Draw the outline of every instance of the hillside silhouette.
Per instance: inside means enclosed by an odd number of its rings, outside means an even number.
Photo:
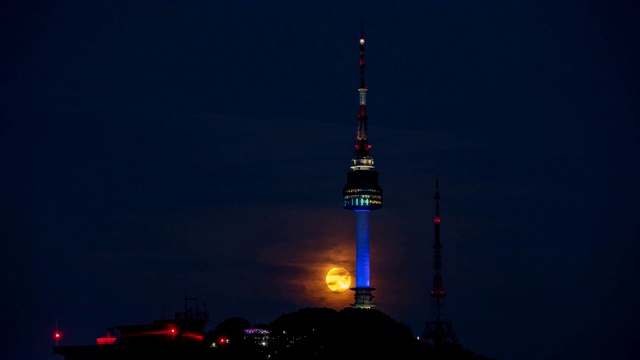
[[[492,360],[494,359],[473,352],[457,344],[445,344],[435,347],[416,338],[407,324],[397,322],[385,313],[374,309],[345,308],[341,310],[326,308],[304,308],[295,312],[283,314],[269,324],[260,324],[253,327],[269,331],[264,344],[259,344],[253,339],[245,337],[244,330],[251,326],[246,319],[239,317],[230,318],[221,322],[212,330],[205,334],[204,344],[218,344],[210,350],[220,359],[258,359],[285,360],[294,359],[317,360],[356,357],[387,357],[406,360],[421,359],[451,360],[456,359]]]

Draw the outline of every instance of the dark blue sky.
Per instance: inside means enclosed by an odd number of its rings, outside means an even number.
[[[358,42],[361,18],[365,23],[370,142],[385,195],[385,207],[371,215],[371,279],[379,310],[408,325],[420,336],[428,316],[432,269],[434,178],[439,172],[446,312],[463,347],[502,360],[640,358],[636,327],[640,317],[640,140],[638,8],[630,2],[532,1],[318,2],[99,1],[6,2],[3,6],[0,105],[2,272],[2,359],[62,359],[51,354],[51,335],[57,321],[67,345],[94,343],[108,326],[149,322],[183,308],[185,278],[189,294],[208,304],[212,325],[237,315],[255,323],[269,322],[281,314],[309,306],[343,308],[353,300],[352,292],[330,293],[323,276],[333,265],[355,270],[355,214],[341,209],[341,194],[353,150],[358,106]]]

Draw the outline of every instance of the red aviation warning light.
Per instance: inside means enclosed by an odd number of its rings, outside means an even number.
[[[172,326],[169,329],[169,333],[171,337],[172,340],[175,340],[178,333],[176,329],[176,327]]]
[[[54,333],[53,335],[55,343],[55,346],[59,346],[59,342],[62,338],[62,332],[58,330],[58,324],[56,320]]]
[[[60,331],[56,330],[55,330],[54,334],[54,338],[56,346],[58,346],[60,341],[62,337],[62,333]]]

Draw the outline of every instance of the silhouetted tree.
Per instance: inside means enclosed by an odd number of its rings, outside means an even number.
[[[244,339],[244,330],[251,327],[249,321],[241,317],[232,317],[220,322],[216,327],[205,334],[204,339],[204,343],[208,346],[215,342],[217,347],[226,346],[233,346],[233,347],[241,345]],[[229,343],[225,343],[227,339]],[[223,339],[225,342],[221,343]]]
[[[207,334],[207,338],[214,339],[224,337],[230,340],[228,346],[220,346],[210,351],[211,356],[219,360],[328,360],[352,358],[384,358],[408,360],[494,360],[483,355],[476,354],[458,344],[445,344],[434,347],[415,338],[409,326],[396,321],[385,313],[375,309],[345,308],[339,311],[328,308],[304,308],[294,312],[283,314],[270,323],[256,326],[270,331],[269,348],[262,347],[251,341],[244,340],[244,329],[251,327],[246,319],[235,317],[223,321]]]

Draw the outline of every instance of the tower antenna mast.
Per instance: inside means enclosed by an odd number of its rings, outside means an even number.
[[[452,330],[451,322],[444,321],[442,311],[443,300],[446,294],[444,290],[442,278],[442,265],[441,252],[442,246],[440,238],[440,223],[441,225],[439,202],[440,198],[438,178],[437,173],[436,174],[435,211],[434,225],[435,229],[435,242],[433,247],[434,263],[434,271],[433,286],[429,296],[432,298],[432,318],[425,323],[425,329],[421,340],[429,343],[433,346],[438,346],[444,343],[452,343],[457,344],[458,340]]]

